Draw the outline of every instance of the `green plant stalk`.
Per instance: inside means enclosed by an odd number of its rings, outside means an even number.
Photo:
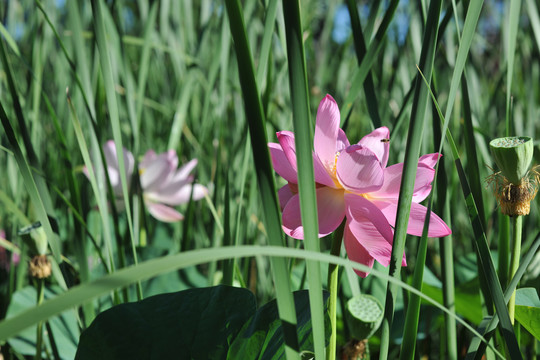
[[[510,217],[504,215],[500,212],[498,212],[499,225],[498,246],[498,273],[502,287],[505,288],[510,280],[508,276],[510,272],[509,264],[510,244],[509,242],[511,234],[510,233]]]
[[[300,5],[299,0],[283,0],[283,10],[286,34],[287,52],[291,101],[295,134],[295,142],[297,158],[298,180],[298,189],[300,202],[301,218],[304,231],[304,242],[306,250],[320,251],[318,235],[318,214],[312,154],[313,134],[311,122],[305,58],[303,42],[303,32],[300,11]],[[312,326],[315,357],[319,359],[324,358],[325,349],[324,324],[324,310],[322,292],[322,284],[320,264],[309,259],[306,263]]]
[[[540,246],[540,231],[536,236],[532,244],[524,255],[520,260],[520,266],[512,279],[510,279],[509,283],[504,293],[504,300],[507,305],[511,296],[532,260]],[[484,318],[478,327],[478,331],[483,334],[482,336],[488,341],[490,340],[499,322],[499,316],[490,316]],[[466,359],[475,359],[480,360],[486,348],[487,342],[481,342],[479,337],[472,338],[472,340],[468,350]]]
[[[260,196],[263,205],[265,227],[270,245],[283,247],[284,243],[280,221],[280,214],[277,204],[273,171],[271,166],[265,129],[266,122],[263,111],[260,95],[255,77],[253,62],[249,45],[242,11],[238,0],[226,0],[225,3],[231,32],[234,42],[238,65],[240,82],[243,96],[246,116],[248,123],[251,140],[252,150]],[[272,273],[276,290],[276,297],[280,319],[284,330],[285,354],[287,359],[299,359],[299,354],[296,313],[285,259],[276,257],[271,260]]]
[[[333,360],[336,358],[337,342],[337,314],[336,310],[337,304],[337,298],[339,279],[339,266],[330,262],[328,269],[328,287],[330,294],[328,302],[328,308],[331,325],[331,334],[327,351],[327,360]],[[330,254],[339,257],[342,243],[345,224],[345,219],[334,233],[332,238],[332,242]]]
[[[398,202],[393,245],[389,267],[389,274],[393,277],[400,278],[401,264],[404,252],[410,211],[418,161],[425,123],[430,85],[426,86],[422,83],[422,78],[417,77],[416,81],[414,98],[412,107],[402,175],[400,192]],[[430,80],[432,72],[438,35],[438,27],[442,1],[431,1],[426,24],[419,65]],[[395,303],[398,289],[395,285],[389,283],[387,286],[384,317],[382,325],[380,352],[380,360],[387,360],[390,342],[390,331],[393,319]]]
[[[35,360],[41,360],[43,341],[43,327],[44,321],[40,321],[37,325],[36,342],[36,349]],[[44,299],[44,279],[36,279],[37,293],[37,306],[41,305]]]
[[[516,273],[519,266],[521,247],[522,230],[522,226],[523,216],[514,216],[512,219],[513,230],[511,259],[510,268],[509,279],[513,279],[512,278]],[[515,288],[508,303],[508,309],[511,322],[514,324],[515,312],[515,301],[516,291]]]
[[[443,133],[446,133],[446,137],[451,149],[464,197],[466,202],[470,220],[472,225],[475,236],[475,247],[478,253],[478,257],[484,270],[488,287],[503,328],[503,332],[506,343],[509,347],[510,353],[518,359],[522,358],[516,339],[513,327],[509,317],[508,311],[505,299],[504,299],[500,282],[496,273],[494,267],[484,230],[480,221],[474,198],[472,196],[469,184],[460,160],[458,151],[452,136],[448,128],[448,123],[443,116],[434,94],[431,91],[431,96],[440,118],[445,122]],[[418,68],[427,88],[430,89],[430,85],[419,68]]]
[[[400,355],[400,360],[410,359],[414,359],[420,311],[421,298],[416,295],[410,295],[408,304],[406,314],[403,338]],[[417,257],[415,265],[412,286],[422,292],[422,287],[425,264],[427,253],[427,246],[429,222],[429,218],[431,214],[432,199],[432,195],[430,194],[428,202],[428,207],[422,235],[419,243]]]

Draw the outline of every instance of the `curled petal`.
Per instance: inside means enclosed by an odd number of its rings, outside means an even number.
[[[295,142],[294,133],[287,131],[281,131],[277,133],[277,137],[282,149],[284,154],[293,170],[297,173],[297,163],[295,146]]]
[[[345,214],[345,208],[342,190],[338,190],[327,187],[316,188],[319,233],[318,237],[323,237],[334,231],[339,225],[343,219]],[[297,239],[304,239],[303,227],[301,220],[299,197],[297,193],[296,195],[292,196],[285,206],[282,214],[283,222],[283,230],[290,236]]]
[[[348,139],[344,131],[340,128],[338,131],[338,135],[336,148],[336,152],[341,152],[341,151],[349,146],[350,146],[349,140]]]
[[[337,143],[340,120],[340,116],[339,109],[334,99],[330,95],[326,95],[319,104],[316,120],[316,124],[314,138],[314,151],[318,156],[324,166],[330,170],[334,167],[337,148]]]
[[[378,190],[370,194],[371,197],[376,198],[398,200],[403,169],[403,163],[399,163],[388,167],[384,169],[384,181],[382,187]],[[413,202],[421,202],[428,196],[432,188],[431,184],[433,180],[435,172],[434,169],[419,163],[417,170],[413,193]]]
[[[381,164],[375,155],[372,151],[359,145],[352,145],[341,152],[337,159],[336,168],[337,177],[345,189],[359,193],[369,193],[380,189],[384,181],[383,171]]]
[[[421,236],[427,211],[427,208],[419,204],[413,202],[411,206],[407,232],[409,234],[417,236]],[[428,236],[431,237],[443,237],[451,234],[451,230],[443,220],[433,212],[431,212],[429,225]],[[390,225],[395,226],[397,210],[397,200],[371,200],[382,212],[390,224]]]
[[[385,216],[375,204],[361,196],[349,193],[345,195],[346,209],[346,214],[348,221],[348,226],[351,232],[370,255],[384,266],[388,266],[390,259],[392,249],[393,237],[393,230]],[[404,254],[402,264],[406,265]]]
[[[423,165],[429,168],[434,169],[435,166],[437,162],[442,156],[441,154],[437,153],[430,153],[432,154],[427,154],[420,157],[419,160],[419,166]]]
[[[155,218],[161,221],[166,222],[175,222],[183,220],[184,216],[180,213],[174,209],[168,206],[161,204],[156,203],[146,202],[147,207],[151,215]]]
[[[198,162],[198,160],[196,159],[192,159],[177,170],[176,174],[174,176],[173,181],[186,179],[188,178],[190,174],[196,166]]]
[[[388,160],[389,152],[389,142],[384,140],[389,140],[390,133],[388,127],[381,127],[376,129],[369,134],[363,137],[358,143],[358,144],[368,148],[375,154],[381,163],[382,167],[385,168],[387,164]]]
[[[276,172],[282,177],[289,182],[297,183],[297,174],[296,169],[292,167],[283,150],[280,144],[274,143],[269,143],[268,145],[270,152],[273,167]]]

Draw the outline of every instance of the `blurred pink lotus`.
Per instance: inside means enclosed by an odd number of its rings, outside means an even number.
[[[198,200],[204,197],[208,192],[207,188],[199,184],[193,184],[194,177],[190,174],[198,162],[195,158],[177,170],[178,158],[174,149],[157,155],[153,150],[149,150],[144,156],[138,167],[142,191],[145,204],[152,216],[159,220],[166,222],[175,222],[184,219],[183,215],[171,207],[189,202],[190,199]],[[125,209],[120,177],[120,173],[114,140],[109,140],[103,147],[107,170],[118,209]],[[123,148],[123,154],[127,181],[129,186],[134,169],[134,158],[131,152]],[[84,169],[84,173],[88,176],[88,171]]]
[[[143,189],[145,203],[149,211],[156,219],[167,222],[174,222],[184,219],[183,215],[170,206],[178,205],[189,202],[190,198],[194,200],[199,200],[205,196],[208,192],[207,188],[199,184],[192,184],[194,179],[190,173],[197,164],[197,160],[193,159],[178,169],[178,158],[176,153],[173,149],[157,155],[153,150],[148,150],[139,165],[140,182]]]
[[[319,233],[319,237],[326,236],[335,230],[346,216],[344,240],[348,258],[372,268],[375,259],[383,265],[388,266],[390,259],[403,163],[387,167],[389,147],[389,130],[385,127],[378,128],[360,140],[357,144],[351,145],[342,129],[339,128],[340,118],[338,106],[331,96],[327,95],[321,102],[318,109],[315,129],[313,158],[316,187]],[[279,143],[269,143],[274,170],[289,183],[278,191],[282,214],[284,232],[295,239],[303,239],[303,229],[301,221],[299,199],[297,187],[297,174],[296,153],[293,132],[282,131],[277,133]],[[407,232],[413,235],[421,235],[427,209],[418,203],[426,198],[430,191],[434,175],[434,166],[441,155],[430,154],[420,157],[418,166],[410,217]],[[429,237],[439,237],[449,235],[451,231],[441,218],[432,213],[430,218]],[[360,276],[365,277],[368,273],[356,271]],[[404,254],[403,265],[406,265]]]
[[[20,252],[19,248],[15,245],[11,243],[6,239],[6,235],[4,230],[0,228],[0,238],[2,242],[6,242],[4,244],[0,244],[0,268],[4,269],[5,271],[9,271],[12,266],[16,266],[20,261]],[[8,252],[9,249],[12,252]]]

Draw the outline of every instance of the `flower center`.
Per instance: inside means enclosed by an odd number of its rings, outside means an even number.
[[[339,181],[337,177],[337,160],[340,154],[340,151],[338,151],[337,153],[336,151],[335,157],[333,163],[329,165],[330,174],[332,177],[332,179],[335,184],[338,188],[342,188],[342,186]]]

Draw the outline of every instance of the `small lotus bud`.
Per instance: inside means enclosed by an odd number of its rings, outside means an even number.
[[[503,176],[507,178],[509,182],[516,185],[520,184],[522,179],[527,175],[533,156],[533,140],[529,137],[506,137],[494,139],[490,143],[490,147],[496,163],[500,170]]]

